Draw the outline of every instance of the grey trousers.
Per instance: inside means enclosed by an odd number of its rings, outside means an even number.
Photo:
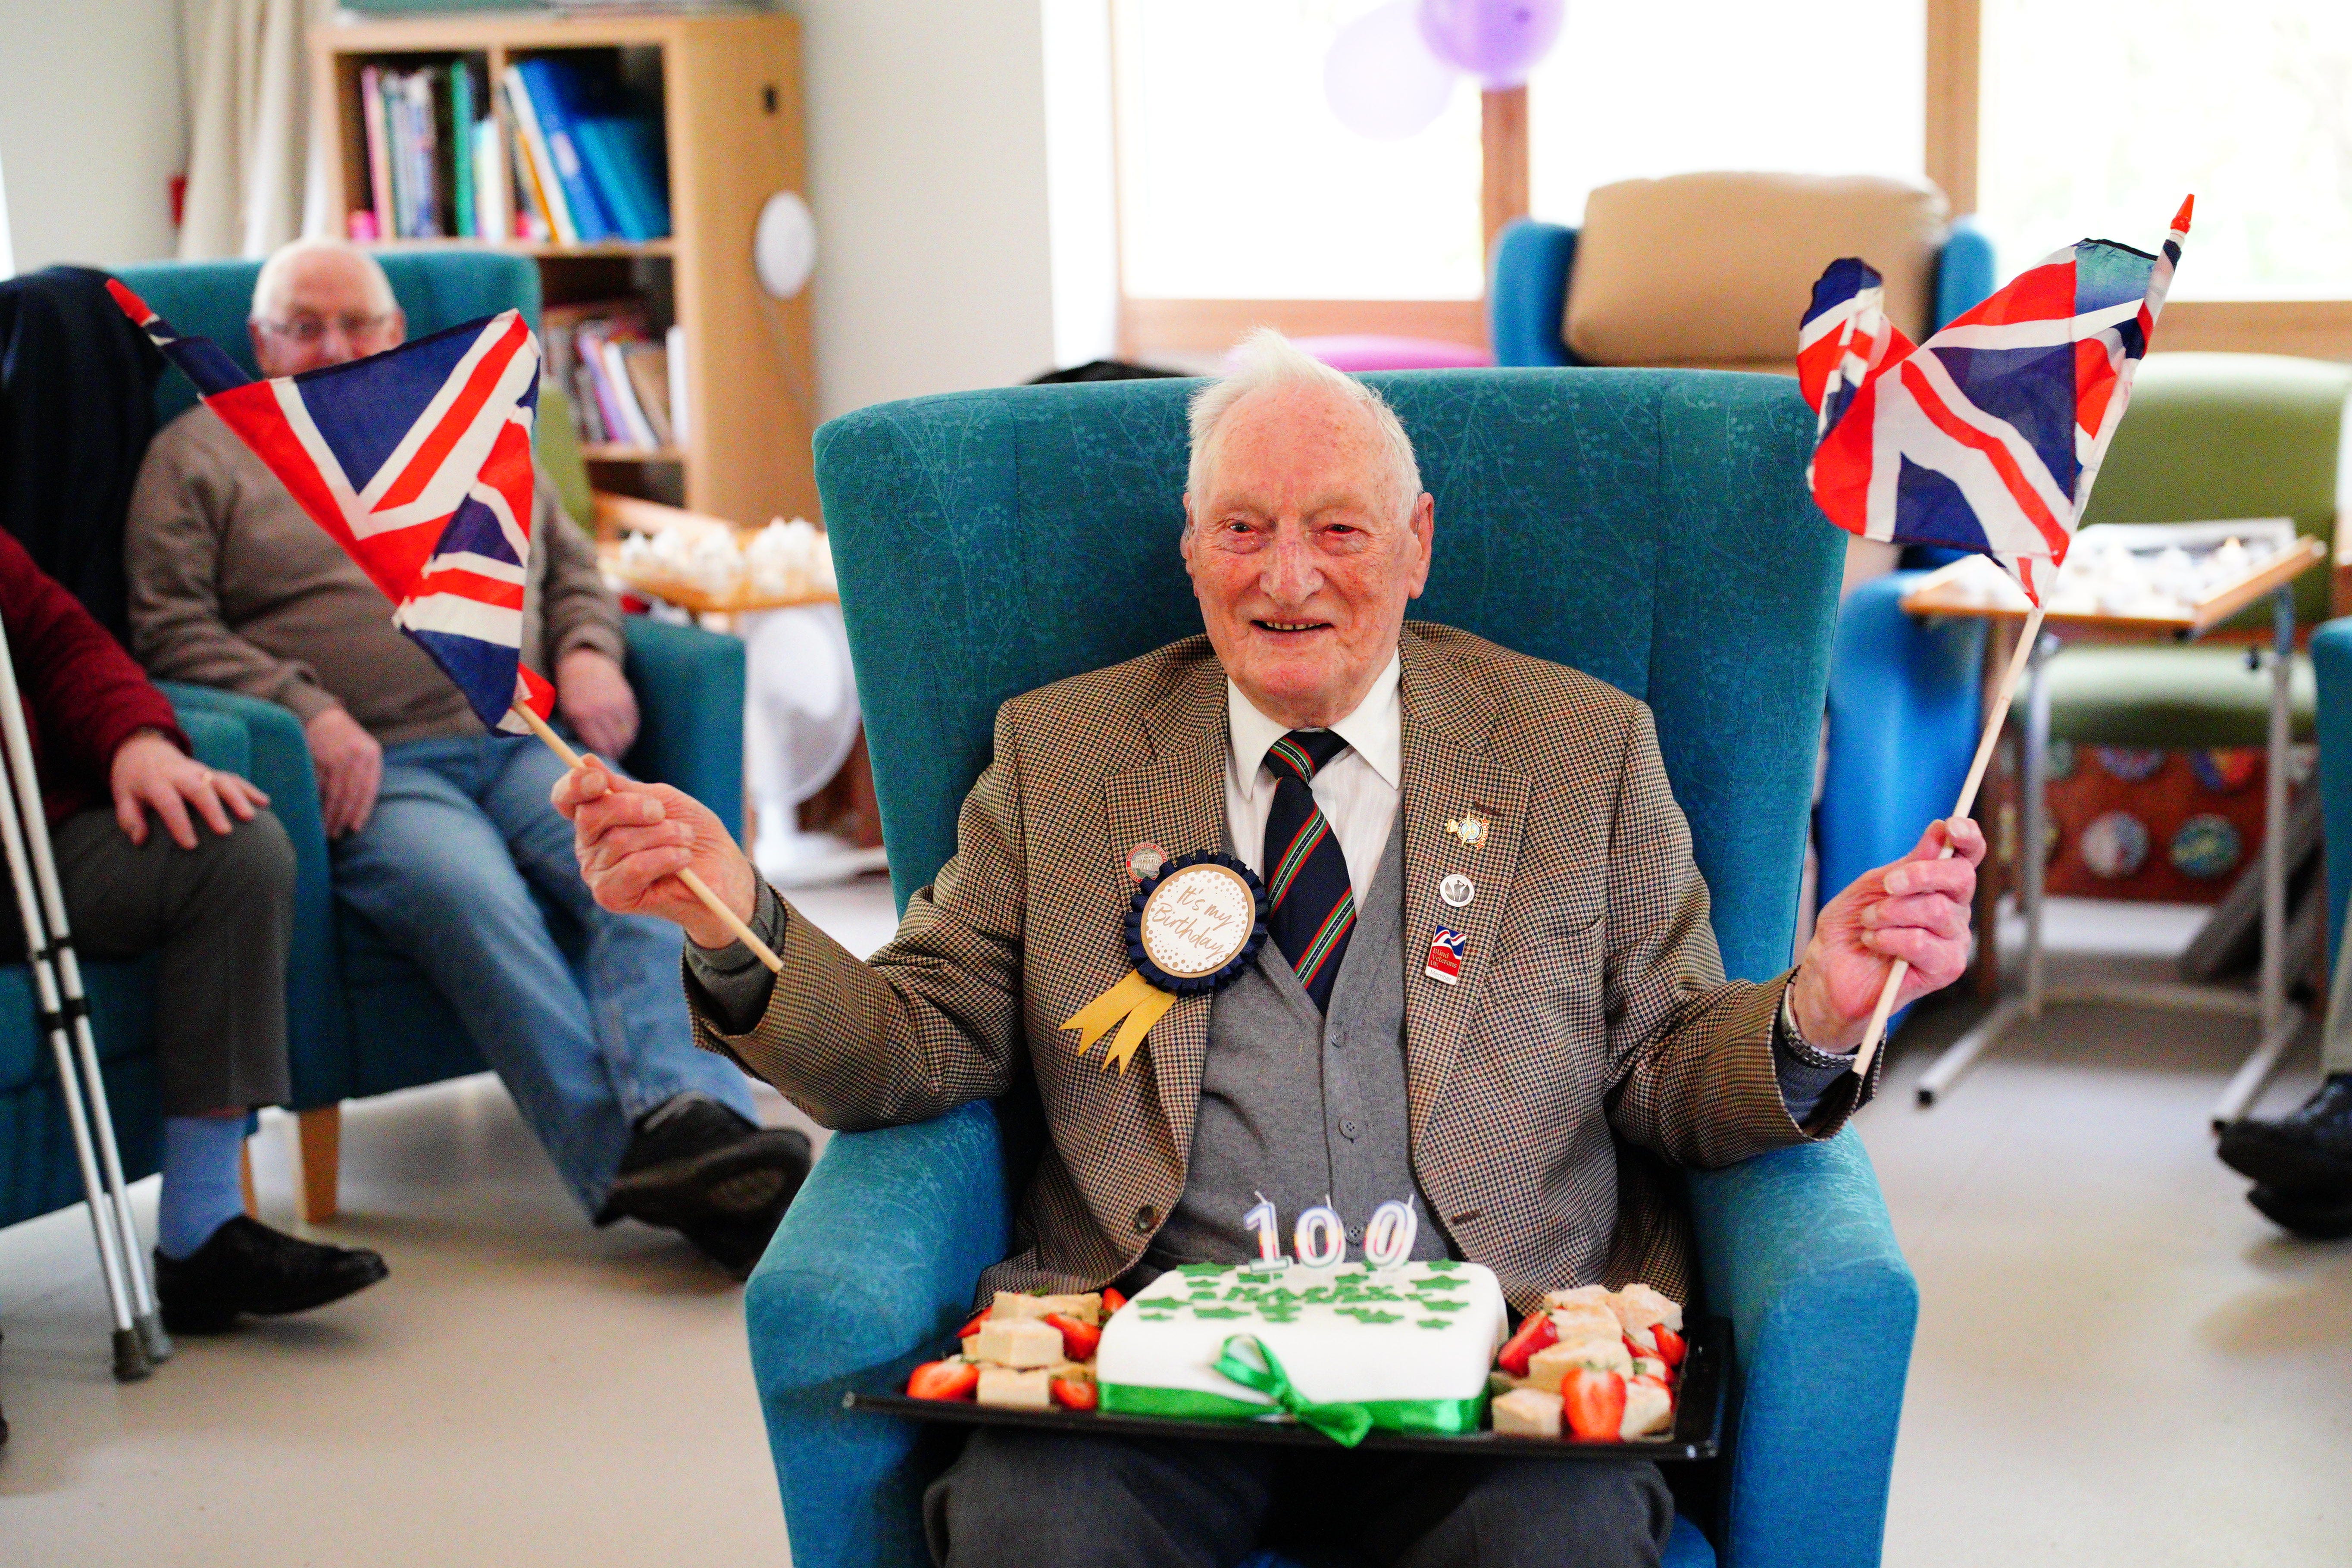
[[[1675,1506],[1657,1466],[1639,1460],[1478,1460],[1232,1443],[1097,1438],[1011,1427],[981,1427],[924,1499],[925,1529],[934,1562],[947,1568],[1231,1568],[1263,1544],[1303,1542],[1349,1546],[1384,1568],[1655,1568],[1673,1524]]]
[[[180,1117],[282,1102],[289,1095],[285,979],[295,868],[294,849],[276,816],[265,810],[222,837],[197,822],[197,847],[184,851],[152,816],[146,845],[133,847],[108,809],[79,812],[51,830],[75,949],[85,959],[129,959],[153,952],[157,961],[154,1033],[164,1113]]]

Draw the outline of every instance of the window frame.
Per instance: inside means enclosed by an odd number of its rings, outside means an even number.
[[[1294,336],[1350,332],[1431,338],[1489,347],[1484,300],[1193,299],[1130,295],[1121,265],[1117,280],[1117,351],[1123,359],[1200,360],[1217,354],[1253,325],[1270,325]],[[1971,216],[1978,208],[1982,78],[1982,11],[1980,0],[1926,0],[1925,166],[1927,177],[1946,193],[1954,217]],[[2168,304],[2157,346],[2161,351],[2256,352],[2352,360],[2352,299],[2343,300],[2178,300]],[[1483,217],[1488,247],[1503,226],[1529,213],[1527,88],[1482,93]],[[1119,121],[1115,52],[1109,66],[1115,171]]]

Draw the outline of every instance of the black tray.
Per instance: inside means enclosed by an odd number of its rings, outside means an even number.
[[[1673,1430],[1664,1436],[1614,1443],[1496,1436],[1490,1430],[1462,1436],[1402,1433],[1375,1428],[1360,1445],[1363,1449],[1502,1458],[1639,1458],[1665,1462],[1710,1459],[1719,1453],[1731,1332],[1727,1320],[1697,1316],[1690,1321]],[[1037,1411],[982,1405],[972,1402],[914,1399],[902,1393],[913,1367],[956,1352],[958,1342],[949,1339],[900,1360],[845,1380],[844,1408],[926,1422],[1042,1428],[1074,1433],[1314,1446],[1332,1443],[1321,1433],[1286,1420],[1213,1421],[1058,1409]]]

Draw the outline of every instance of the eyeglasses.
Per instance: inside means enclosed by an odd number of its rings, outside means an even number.
[[[331,319],[305,316],[283,321],[264,321],[259,324],[271,332],[305,346],[316,343],[332,331],[339,331],[346,340],[354,342],[375,337],[388,330],[396,313],[388,311],[372,315],[344,315]]]

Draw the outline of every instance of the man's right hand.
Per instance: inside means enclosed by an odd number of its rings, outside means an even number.
[[[583,879],[601,906],[615,912],[660,916],[680,925],[696,944],[709,951],[725,948],[736,938],[679,879],[678,873],[690,868],[747,924],[753,916],[757,891],[756,872],[716,814],[675,787],[618,778],[593,756],[558,780],[551,796],[557,810],[574,824],[576,850]]]
[[[331,839],[363,829],[376,804],[383,771],[383,748],[341,705],[323,709],[304,726],[318,778],[325,831]]]

